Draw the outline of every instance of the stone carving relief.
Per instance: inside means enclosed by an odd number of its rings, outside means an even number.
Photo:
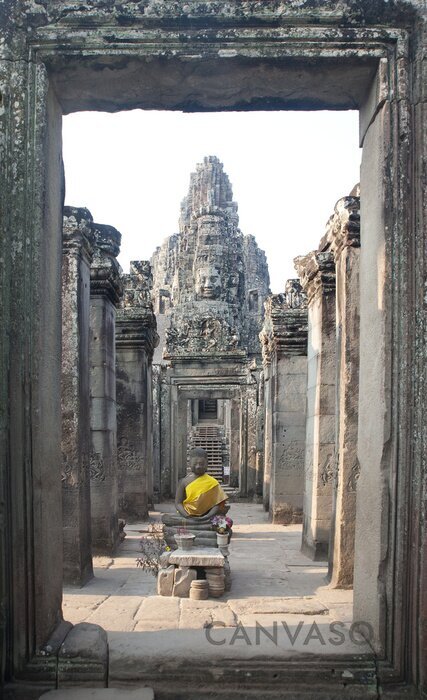
[[[171,318],[162,326],[167,328],[164,358],[187,352],[218,353],[239,349],[255,354],[260,354],[259,334],[263,318],[263,303],[269,291],[269,277],[265,254],[259,249],[254,236],[244,236],[238,228],[237,204],[233,201],[231,185],[220,161],[214,156],[208,156],[191,176],[189,192],[181,204],[180,233],[170,237],[155,252],[152,259],[153,275],[153,292],[155,308]],[[168,293],[168,305],[163,302]]]
[[[91,480],[99,482],[100,481],[105,481],[106,474],[105,473],[105,467],[103,459],[99,453],[92,453],[90,457],[90,476]]]
[[[117,449],[118,469],[127,472],[136,472],[142,470],[142,456],[137,451],[130,441],[122,437],[120,441]]]
[[[348,480],[347,485],[347,489],[350,493],[356,491],[357,484],[360,474],[360,465],[359,460],[356,459],[356,461],[352,467]]]
[[[166,348],[167,354],[180,355],[188,352],[197,353],[214,353],[227,351],[231,351],[237,348],[239,343],[239,335],[236,329],[234,329],[223,319],[212,317],[196,317],[177,324],[166,331]]]
[[[321,471],[320,476],[323,486],[325,486],[333,481],[335,473],[334,463],[335,461],[333,454],[329,454],[326,459]]]
[[[304,291],[300,282],[298,279],[291,279],[286,281],[285,287],[284,298],[285,306],[290,309],[303,309],[307,308],[307,296]]]
[[[61,479],[62,483],[70,487],[78,485],[78,476],[76,472],[75,465],[74,463],[69,461],[69,459],[67,455],[63,453],[63,462],[62,466]]]
[[[221,278],[221,274],[217,266],[212,265],[210,266],[202,266],[197,269],[195,275],[195,286],[196,298],[201,299],[216,299],[220,297],[222,287]]]

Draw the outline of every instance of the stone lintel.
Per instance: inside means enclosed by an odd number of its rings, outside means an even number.
[[[197,362],[203,364],[210,364],[222,361],[242,363],[247,362],[247,352],[243,351],[223,351],[216,353],[197,353],[175,354],[164,352],[163,357],[164,360],[169,360],[174,365],[181,363],[185,364]]]
[[[92,261],[93,249],[95,242],[95,237],[92,228],[92,214],[85,208],[81,208],[66,206],[63,212],[63,254],[82,256],[90,265]]]
[[[120,232],[112,226],[93,222],[92,227],[95,236],[97,249],[109,257],[116,258],[120,252],[121,238]]]
[[[123,296],[116,315],[116,347],[144,348],[151,359],[159,341],[156,320],[151,299],[151,291],[153,283],[150,261],[131,261],[129,274],[122,274]]]
[[[293,260],[300,278],[302,286],[307,295],[309,306],[318,295],[327,295],[335,292],[336,280],[334,254],[329,250],[324,251],[312,251],[308,254],[304,256],[299,256]]]
[[[116,324],[116,348],[139,348],[144,349],[151,360],[155,349],[159,342],[159,337],[156,330],[156,321],[151,309],[147,309],[147,313],[144,316],[141,309],[135,310],[124,309],[119,309],[117,313]]]
[[[338,200],[335,206],[333,215],[330,218],[327,225],[325,234],[322,238],[319,245],[319,251],[329,251],[333,253],[335,262],[338,260],[343,250],[347,247],[360,247],[360,197],[349,195]]]
[[[308,323],[308,315],[307,310],[288,309],[284,308],[280,314],[276,311],[273,317],[273,333],[271,341],[273,351],[280,355],[307,355]]]
[[[270,295],[265,303],[265,320],[263,329],[260,334],[260,339],[262,346],[264,368],[268,366],[271,362],[273,354],[282,355],[307,355],[308,323],[307,299],[299,284],[298,280],[287,280],[285,293]]]
[[[123,289],[120,277],[120,268],[117,261],[111,261],[105,265],[101,265],[96,263],[91,265],[90,294],[91,298],[96,297],[104,297],[109,299],[116,308],[120,301]]]
[[[121,234],[112,226],[104,225],[93,223],[92,228],[95,238],[95,242],[93,260],[91,267],[91,276],[90,291],[91,297],[99,296],[108,298],[117,307],[123,294],[123,285],[121,277],[121,269],[116,257],[120,251]]]

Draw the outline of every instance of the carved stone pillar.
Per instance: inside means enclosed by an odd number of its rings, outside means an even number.
[[[247,433],[246,440],[246,495],[251,498],[255,496],[256,490],[256,480],[257,476],[256,467],[257,441],[257,407],[258,389],[256,377],[250,372],[247,379],[248,383],[246,392],[247,400],[247,420],[246,429]]]
[[[315,560],[327,559],[331,522],[333,481],[335,458],[335,394],[336,372],[335,285],[335,267],[333,253],[316,251],[295,259],[295,265],[308,299],[308,359],[307,408],[304,500],[303,532],[302,551]]]
[[[145,519],[148,514],[148,500],[152,498],[152,456],[153,448],[152,425],[152,384],[151,365],[154,349],[158,342],[156,330],[156,322],[150,297],[150,291],[152,282],[150,263],[136,260],[130,264],[130,274],[123,276],[124,297],[117,313],[116,328],[117,414],[118,472],[119,516],[132,521]]]
[[[331,536],[329,551],[329,574],[332,586],[345,588],[353,586],[354,550],[356,510],[356,486],[359,474],[359,465],[357,454],[359,384],[359,327],[360,305],[359,270],[360,244],[360,228],[359,197],[348,196],[338,201],[326,235],[334,255],[336,268],[336,292],[337,366],[336,407],[337,411],[336,428],[336,461],[337,471],[334,491]]]
[[[264,463],[262,493],[263,506],[265,511],[269,511],[271,469],[272,461],[272,420],[273,410],[271,388],[272,379],[271,378],[271,351],[269,335],[264,327],[259,336],[261,341],[263,365],[264,391]]]
[[[81,586],[93,577],[91,541],[90,474],[89,465],[90,453],[89,334],[90,274],[94,238],[91,229],[92,217],[88,209],[65,207],[63,223],[62,296],[62,379],[61,384],[62,430],[62,496],[63,518],[63,561],[64,583]]]
[[[266,313],[263,333],[267,339],[271,361],[270,368],[272,424],[271,431],[272,456],[269,495],[269,512],[273,522],[285,524],[302,522],[306,420],[307,350],[307,303],[298,280],[292,280],[287,283],[286,294],[273,295],[266,300]]]
[[[91,370],[91,479],[92,534],[93,550],[103,554],[111,554],[115,548],[119,537],[118,522],[117,447],[116,396],[115,345],[115,331],[116,309],[122,293],[122,287],[120,277],[120,267],[116,259],[119,251],[121,237],[119,232],[112,227],[94,224],[95,244],[93,262],[91,268],[90,346]]]
[[[256,478],[255,495],[254,500],[258,503],[262,503],[263,492],[264,460],[264,417],[265,413],[264,396],[264,373],[262,370],[260,373],[258,388],[258,396],[256,416]]]

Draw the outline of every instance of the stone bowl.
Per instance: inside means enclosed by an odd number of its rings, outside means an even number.
[[[176,535],[175,533],[174,538],[178,546],[182,550],[187,551],[192,549],[195,539],[195,535],[190,533]]]

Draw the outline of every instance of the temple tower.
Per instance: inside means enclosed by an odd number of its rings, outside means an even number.
[[[162,496],[173,493],[177,479],[185,474],[188,448],[198,444],[209,451],[210,471],[226,485],[236,488],[243,494],[255,494],[257,454],[257,401],[259,374],[261,369],[261,350],[258,336],[262,326],[264,300],[269,292],[269,277],[265,254],[259,249],[253,236],[244,236],[238,226],[238,213],[229,179],[217,157],[209,155],[191,176],[189,190],[181,205],[178,233],[168,238],[152,257],[154,307],[157,317],[160,343],[153,362],[162,368],[154,373],[158,377],[157,396],[161,396],[161,417],[154,429],[159,435],[158,463],[163,467],[157,479]]]

